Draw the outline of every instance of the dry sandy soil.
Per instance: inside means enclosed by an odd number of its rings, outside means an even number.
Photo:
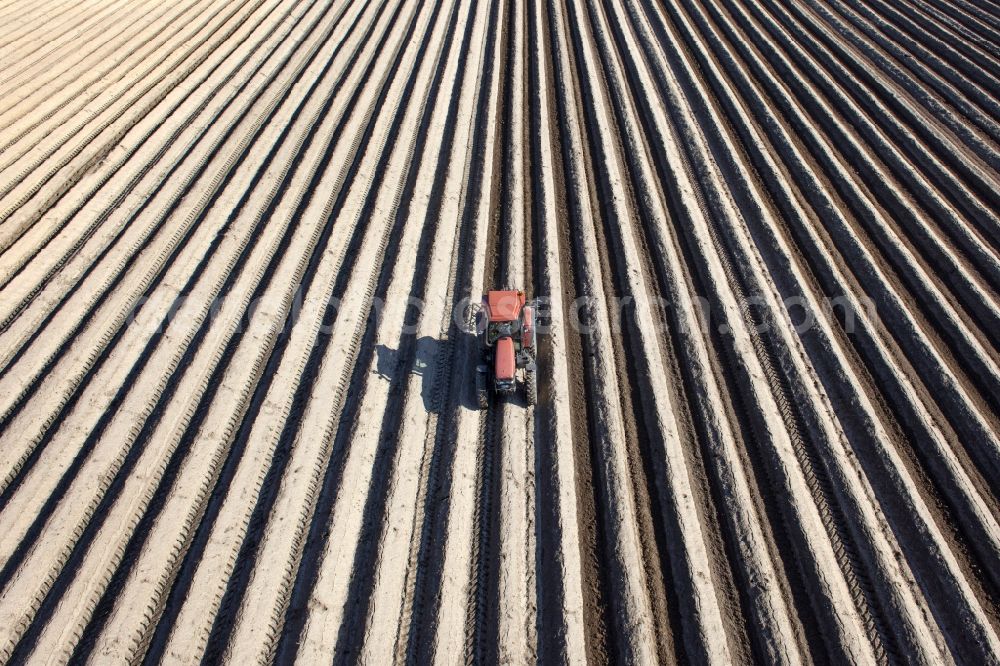
[[[1000,4],[995,0],[370,0],[0,0],[0,661],[192,662],[536,662],[1000,663]],[[515,400],[481,412],[473,407],[477,341],[461,324],[466,302],[506,283],[546,298],[538,407]]]

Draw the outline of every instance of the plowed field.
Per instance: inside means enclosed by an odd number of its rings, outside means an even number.
[[[0,662],[409,662],[1000,663],[1000,5],[994,0],[160,0],[0,0]],[[479,411],[474,393],[480,342],[466,325],[470,303],[505,285],[541,298],[538,405],[527,406],[522,394]]]

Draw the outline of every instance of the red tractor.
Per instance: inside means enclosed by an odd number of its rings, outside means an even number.
[[[517,382],[516,375],[518,369],[523,369],[523,383],[527,404],[534,405],[537,399],[536,354],[536,306],[526,303],[525,292],[518,290],[490,291],[483,299],[481,308],[476,312],[476,326],[480,336],[484,363],[477,367],[477,396],[479,407],[484,410],[489,406],[490,392],[502,396],[509,396],[515,393]]]

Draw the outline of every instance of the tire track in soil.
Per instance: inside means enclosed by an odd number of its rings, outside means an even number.
[[[320,150],[318,155],[314,158],[319,166],[317,169],[315,166],[311,175],[312,181],[305,183],[305,189],[299,192],[292,205],[301,207],[298,211],[290,211],[287,217],[304,215],[308,216],[311,204],[324,201],[326,199],[318,198],[315,188],[319,183],[319,175],[325,172],[330,163],[332,158],[338,153],[345,153],[340,144],[332,137],[342,134],[345,128],[345,123],[350,115],[350,110],[357,101],[360,94],[364,86],[366,79],[362,78],[361,85],[352,95],[347,105],[346,111],[342,110],[342,117],[331,130],[325,130],[327,138],[326,139],[327,145]],[[226,357],[230,358],[234,353],[238,353],[244,351],[243,346],[245,339],[233,340],[229,348],[225,351]],[[295,308],[292,303],[293,297],[290,291],[286,296],[282,305],[282,312],[277,319],[283,320],[287,315],[290,310]],[[270,350],[269,345],[274,343],[271,341],[262,343],[268,346],[259,352],[258,358],[254,363],[254,367],[259,371],[263,366],[267,354]],[[302,261],[293,269],[297,276],[292,280],[297,285],[305,268],[305,260],[309,253],[302,257]],[[314,249],[323,227],[318,225],[312,232],[311,237],[306,242],[307,247],[311,245]],[[370,21],[369,30],[372,29],[371,26],[377,24],[385,8],[385,4],[380,4],[374,18]],[[208,418],[204,409],[200,409],[191,416],[195,418],[195,426],[199,425],[202,419]],[[346,162],[350,163],[350,152],[358,149],[358,144],[359,136],[353,141],[353,145],[346,145],[342,146],[347,149],[347,158]],[[214,463],[216,471],[225,461],[226,451],[222,450],[216,458]],[[277,329],[281,328],[286,332],[282,325],[282,321],[274,321],[269,333],[275,338]],[[320,211],[320,218],[328,218],[330,209],[333,204],[332,199],[325,203],[326,210]],[[209,501],[208,492],[208,486],[201,488],[204,492],[202,499],[205,503]],[[185,437],[192,437],[197,428],[193,427],[184,433]],[[288,258],[287,252],[283,249],[281,256],[283,267]],[[277,269],[281,269],[275,264],[268,268],[268,275],[272,274]],[[204,505],[195,511],[198,516],[203,515]],[[227,434],[233,434],[237,428],[234,424]],[[192,519],[192,523],[189,523],[189,528],[192,524],[197,527],[199,520]],[[250,301],[249,294],[243,304],[244,309]],[[249,399],[249,389],[241,399]],[[216,379],[221,380],[225,378],[225,374],[220,374]],[[240,350],[235,350],[236,342],[240,342]],[[265,281],[261,286],[273,286]],[[226,368],[223,366],[217,369],[220,373]],[[202,402],[200,406],[205,407],[210,403]],[[256,378],[250,385],[251,389],[256,383]],[[213,381],[213,394],[217,386]],[[174,554],[179,558],[184,552]],[[367,123],[368,119],[363,119],[362,124]],[[330,193],[331,197],[335,195],[335,190]],[[175,496],[170,496],[169,501],[175,499]],[[367,117],[370,118],[371,108]],[[309,195],[304,198],[303,195],[307,193]],[[241,408],[238,404],[235,408],[239,409]],[[299,239],[295,240],[301,245]],[[345,170],[348,164],[345,164]],[[213,409],[216,406],[212,404]],[[336,145],[337,149],[333,150]],[[304,234],[303,238],[307,238]]]
[[[964,372],[970,361],[963,355],[955,357],[962,349],[952,351],[945,344],[957,340],[967,349],[974,349],[978,344],[975,339],[956,337],[952,333],[960,323],[941,316],[935,307],[948,307],[937,292],[934,285],[913,276],[912,264],[899,267],[900,248],[885,237],[885,225],[871,225],[870,218],[873,214],[888,221],[890,215],[868,199],[864,185],[846,179],[829,186],[828,191],[843,199],[838,200],[839,210],[830,221],[847,225],[850,234],[839,234],[837,242],[853,263],[871,266],[882,273],[880,280],[893,285],[893,289],[878,290],[874,284],[860,293],[873,300],[883,317],[892,316],[907,318],[910,323],[892,327],[889,331],[909,357],[918,363],[918,375],[939,397],[926,401],[932,406],[936,401],[948,407],[942,417],[967,441],[982,440],[987,426],[982,420],[990,411],[976,407],[984,398]],[[841,168],[827,150],[829,144],[819,137],[817,128],[808,123],[798,108],[785,109],[790,124],[812,153],[814,168],[821,173],[826,169],[836,170]],[[971,456],[980,456],[979,468],[971,473],[991,473],[995,463],[984,461],[981,457],[992,455],[992,450],[971,449]],[[907,287],[915,286],[922,291],[916,295],[908,294]],[[928,303],[917,295],[929,295],[936,302]],[[962,364],[957,368],[944,369],[950,364]],[[886,256],[875,250],[889,251],[891,255]],[[979,373],[991,373],[990,369],[982,368]],[[773,92],[773,80],[767,83]]]
[[[552,58],[546,47],[552,40],[546,8],[541,3],[528,12],[528,41],[535,46],[529,58],[527,95],[529,103],[527,129],[530,148],[528,159],[532,173],[548,173],[550,179],[537,175],[530,180],[530,206],[525,207],[529,228],[526,233],[532,249],[531,271],[526,271],[526,292],[550,303],[538,310],[537,323],[540,333],[537,338],[538,397],[534,412],[535,435],[536,523],[536,551],[537,657],[542,663],[571,662],[583,659],[586,649],[582,618],[571,620],[565,617],[579,590],[572,590],[579,574],[573,565],[579,555],[563,551],[563,543],[569,541],[576,548],[576,526],[562,525],[561,518],[569,509],[562,505],[573,470],[558,469],[573,446],[573,412],[571,404],[562,409],[554,403],[562,395],[569,395],[569,387],[575,384],[565,360],[563,374],[556,371],[555,345],[546,330],[553,330],[551,336],[570,333],[564,324],[563,305],[553,300],[562,299],[563,239],[558,237],[558,220],[566,216],[565,195],[561,188],[562,176],[558,146],[558,128],[553,121],[554,100]],[[554,267],[549,262],[553,255],[561,259]],[[560,314],[553,322],[553,309]],[[556,384],[565,377],[565,386]],[[569,451],[559,452],[565,446]]]
[[[655,629],[666,643],[629,646],[630,639],[623,623],[645,621],[624,618],[627,592],[613,580],[621,563],[616,561],[617,533],[604,509],[611,500],[608,493],[634,493],[636,488],[617,484],[634,484],[635,478],[615,479],[601,475],[609,454],[600,443],[607,435],[606,427],[597,422],[603,399],[594,388],[602,385],[601,372],[593,363],[597,342],[592,335],[567,331],[569,354],[580,358],[580,366],[568,359],[571,375],[577,375],[573,412],[586,414],[586,420],[574,418],[578,487],[593,489],[581,498],[578,516],[583,566],[585,604],[584,611],[589,655],[598,661],[617,654],[620,659],[632,649],[649,650],[664,654],[670,641],[662,624]],[[573,26],[579,25],[581,9],[564,7],[570,26],[562,59],[556,57],[555,79],[562,94],[557,96],[562,164],[560,172],[560,197],[566,196],[568,219],[560,221],[564,262],[573,278],[576,297],[594,298],[592,282],[579,267],[598,261],[598,287],[606,294],[619,294],[615,287],[603,238],[609,223],[604,206],[597,202],[609,196],[609,186],[584,165],[602,161],[594,135],[590,81],[584,82],[581,35]],[[628,386],[620,380],[617,408],[622,410],[624,430],[629,441],[636,442],[637,430]],[[585,259],[579,230],[574,231],[573,226],[589,217],[585,210],[594,218],[594,233],[598,241],[598,256]],[[592,305],[570,304],[568,287],[563,298],[566,311],[574,310],[585,330],[597,325]],[[581,153],[581,164],[569,144],[573,140],[567,99],[580,101],[585,110],[576,109]],[[612,363],[619,377],[628,377],[619,345],[611,343]],[[620,322],[613,311],[609,316],[613,326],[605,333],[615,339],[620,331]],[[648,522],[639,539],[648,548],[649,531]],[[566,174],[583,181],[574,188],[567,185]],[[549,4],[550,21],[555,11]],[[648,563],[634,562],[643,569]],[[579,426],[588,423],[586,431]]]
[[[619,310],[611,313],[611,336],[614,341],[615,362],[623,413],[628,415],[625,422],[633,490],[639,504],[637,515],[650,596],[654,602],[653,613],[660,619],[656,627],[660,659],[666,659],[668,654],[679,661],[709,657],[688,655],[681,639],[683,632],[677,593],[678,581],[672,580],[671,567],[672,558],[663,529],[663,517],[656,502],[657,488],[647,479],[655,477],[655,471],[643,464],[651,461],[651,457],[642,453],[640,448],[651,447],[661,434],[648,431],[657,407],[649,403],[652,389],[645,380],[650,372],[662,372],[660,368],[650,369],[638,361],[648,356],[640,336],[636,307],[623,299]],[[613,184],[603,168],[594,172],[596,198],[603,204],[594,210],[594,217],[602,222],[598,232],[598,245],[602,248],[601,263],[605,293],[619,295],[634,300],[628,277],[628,251],[617,229],[621,225],[632,224],[606,203],[614,200],[616,187],[624,188],[628,216],[637,209],[634,174],[626,173],[626,182]],[[626,145],[620,96],[623,92],[608,82],[613,76],[608,59],[610,45],[599,31],[593,3],[588,2],[576,24],[589,27],[592,36],[586,41],[597,41],[601,69],[593,74],[609,92],[613,125],[611,146],[605,148],[599,134],[595,95],[585,86],[584,101],[585,125],[590,134],[588,141],[591,158],[597,165],[612,161],[623,165],[627,172],[635,165],[630,158],[635,147]],[[578,30],[574,33],[578,61],[583,61],[584,34]],[[640,269],[649,281],[648,263],[643,263]]]
[[[573,325],[566,328],[567,368],[569,374],[575,469],[577,480],[577,513],[582,567],[585,635],[587,660],[597,663],[606,661],[614,649],[609,631],[612,626],[608,597],[610,584],[606,577],[603,546],[606,528],[598,508],[600,501],[593,475],[592,454],[590,443],[594,424],[586,387],[592,379],[586,360],[588,342]],[[568,142],[570,133],[567,119],[571,113],[567,104],[567,96],[577,94],[578,85],[571,59],[570,71],[566,71],[558,54],[567,47],[558,43],[559,37],[552,26],[555,0],[546,2],[546,28],[554,53],[550,67],[550,79],[556,84],[551,96],[556,115],[558,131],[552,133],[553,170],[555,183],[557,227],[559,232],[560,269],[571,278],[564,282],[563,293],[552,297],[561,298],[564,312],[580,312],[574,308],[574,302],[582,294],[578,269],[578,250],[571,227],[571,220],[580,218],[579,208],[590,203],[577,200],[574,189],[567,185],[567,174],[575,171]]]
[[[899,423],[904,425],[908,429],[914,421],[912,417],[905,414],[901,414],[897,411]],[[918,441],[922,439],[927,439],[927,434],[910,434],[911,441]],[[818,275],[823,276],[824,274],[822,267],[822,262],[820,262]],[[953,524],[953,521],[946,519],[940,524],[948,525]],[[837,289],[832,289],[828,287],[826,293],[837,293]],[[862,357],[868,356],[864,347],[861,347]],[[749,145],[756,145],[757,141],[753,141]],[[940,499],[932,504],[939,505]],[[930,491],[932,498],[935,491]],[[871,363],[870,357],[867,362]],[[840,321],[841,325],[843,325],[843,321]],[[812,265],[816,266],[815,261]]]
[[[899,649],[889,629],[894,624],[882,615],[886,609],[880,609],[879,597],[874,590],[858,554],[858,545],[854,542],[845,519],[844,509],[835,500],[835,495],[830,481],[815,449],[802,442],[798,447],[799,460],[806,473],[807,479],[821,509],[826,527],[833,537],[835,551],[852,588],[855,601],[866,615],[865,623],[872,634],[871,638],[876,645],[884,643],[879,649],[888,650],[886,657],[891,661],[899,661]],[[794,429],[800,432],[808,432],[802,415],[791,398],[792,389],[776,358],[773,349],[762,348],[767,337],[760,335],[754,345],[758,347],[758,352],[768,359],[765,368],[771,382],[779,384],[775,391],[782,403],[782,413],[793,413]],[[750,316],[754,319],[752,329],[761,330],[763,324],[751,310]],[[774,329],[772,321],[763,331]],[[730,264],[726,271],[733,271]],[[696,95],[689,95],[693,100]]]
[[[10,480],[0,498],[0,508],[4,507],[30,469],[31,464],[44,449],[47,441],[58,429],[60,422],[70,411],[80,396],[80,392],[74,392],[67,402],[58,413],[45,431],[45,436],[34,448],[31,455],[21,467],[16,476]],[[247,153],[253,143],[251,139],[244,142],[244,151],[234,159],[230,157],[230,167],[202,208],[202,214],[209,210],[234,174],[236,168]],[[78,325],[77,332],[83,329],[97,310],[115,293],[126,273],[123,269],[117,277],[94,303]],[[221,149],[234,130],[252,109],[252,105],[248,105],[243,112],[218,142],[215,149],[206,158],[200,166],[199,174],[205,171],[216,155],[216,151]],[[96,373],[118,340],[127,330],[123,327],[112,333],[112,337],[92,362],[91,373]],[[33,391],[24,394],[0,424],[9,423],[29,401],[34,395]],[[268,114],[256,121],[258,132],[263,130],[273,118],[285,97],[281,97],[274,102]],[[51,370],[69,349],[67,342],[57,350],[48,361],[43,371]],[[197,225],[190,224],[187,232],[174,248],[172,256],[177,256],[185,247],[186,242]],[[150,293],[158,286],[164,272],[160,272],[148,287],[146,293]],[[192,280],[197,279],[198,275],[208,266],[204,261],[192,275]],[[44,330],[44,325],[37,328],[35,333],[25,347],[39,337]],[[129,267],[141,255],[137,252],[132,254],[125,266]],[[8,367],[13,367],[20,358],[20,354],[13,358]],[[55,311],[45,321],[46,326],[56,316]],[[188,179],[189,186],[196,182],[196,176]],[[283,94],[287,95],[292,88],[291,82]],[[306,71],[307,62],[300,70],[299,76]],[[211,256],[213,245],[205,255],[206,259]],[[230,216],[226,224],[232,223],[236,217]],[[275,148],[268,155],[268,159],[273,158]],[[163,266],[169,266],[170,260],[161,262]],[[216,244],[222,240],[221,235],[214,240]],[[63,299],[68,300],[73,291]],[[249,250],[242,255],[249,256]],[[329,64],[333,62],[332,55]],[[0,580],[4,579],[0,573]],[[319,52],[315,51],[314,56]]]
[[[747,416],[738,414],[738,405],[706,405],[706,393],[711,391],[703,384],[705,379],[691,370],[700,364],[690,340],[683,339],[693,334],[700,335],[684,317],[704,315],[700,312],[686,312],[683,303],[686,295],[678,294],[674,285],[677,281],[658,252],[647,257],[648,270],[657,276],[663,294],[675,294],[664,310],[668,341],[662,344],[672,347],[675,367],[671,373],[683,383],[678,401],[690,415],[698,414],[693,425],[698,430],[691,434],[703,444],[689,452],[703,495],[702,520],[713,527],[710,532],[714,548],[715,574],[740,590],[725,591],[727,584],[718,583],[732,613],[738,613],[740,607],[747,618],[730,617],[731,645],[738,651],[755,650],[756,658],[766,661],[798,658],[774,650],[788,650],[800,637],[792,634],[792,627],[782,627],[782,618],[770,617],[777,609],[771,604],[761,609],[752,589],[761,574],[760,563],[746,557],[739,527],[712,517],[733,501],[727,497],[733,492],[731,473],[717,467],[721,455],[716,449],[722,442],[715,441],[720,434],[707,428],[712,410],[719,409],[728,420],[736,425],[736,434],[749,428]],[[673,181],[663,157],[654,151],[652,159],[661,181],[667,185]],[[685,215],[678,192],[664,187],[671,215]],[[683,261],[691,268],[681,267],[683,283],[697,284],[697,268],[689,253]],[[640,108],[639,120],[645,133],[650,136],[656,136],[655,122],[646,109]],[[790,546],[780,528],[768,539],[782,552]],[[656,13],[648,5],[640,9],[628,7],[633,23],[641,22],[637,11],[648,15]],[[789,584],[783,576],[779,583],[782,597],[790,597]],[[643,38],[642,46],[651,61],[655,60],[648,38]],[[629,68],[630,81],[637,91],[641,88],[634,68]],[[651,220],[645,219],[643,226],[650,233],[659,233]],[[663,247],[663,239],[655,239],[650,247]],[[782,562],[775,551],[764,556]],[[748,631],[753,643],[749,647],[743,631]],[[661,31],[659,39],[665,44],[670,41]],[[722,361],[717,357],[709,360],[717,366]],[[803,630],[796,627],[796,635]],[[756,497],[759,506],[762,498]]]
[[[295,420],[288,420],[262,486],[265,490],[258,499],[237,559],[240,565],[230,578],[221,605],[222,609],[216,617],[206,654],[221,652],[224,635],[230,631],[235,618],[233,614],[252,568],[256,549],[260,543],[265,522],[276,496],[278,482],[288,459],[288,451],[294,437]],[[264,398],[287,346],[295,323],[294,319],[283,331],[271,352],[265,369],[250,399],[248,412],[236,437],[226,467],[232,471],[228,475],[225,468],[213,496],[213,504],[219,504],[225,497],[225,482],[235,470],[238,460],[232,453],[242,451],[250,434],[255,412],[262,407]],[[213,511],[210,503],[171,593],[172,604],[169,600],[145,660],[155,660],[164,648],[171,622],[167,613],[179,611],[198,560],[199,552],[211,533]],[[300,290],[307,292],[318,263],[324,256],[319,249],[325,247],[347,192],[345,186],[340,191],[325,217],[327,221],[303,274]],[[359,166],[365,147],[373,135],[375,124],[371,116],[361,137],[354,140],[354,158],[344,182],[350,182]],[[326,348],[322,345],[314,345],[303,377],[315,380],[318,362]],[[333,293],[335,299],[344,293],[346,276],[350,271],[350,265],[341,267]],[[383,86],[393,79],[401,64],[402,50],[398,50],[390,69],[383,77]],[[366,226],[356,231],[345,256],[356,257],[356,249]],[[295,401],[300,404],[306,397],[311,381],[303,381],[296,392]],[[416,26],[416,12],[409,21],[405,37],[400,40],[400,44],[408,42]],[[395,21],[404,5],[398,3],[390,21]],[[323,322],[325,326],[333,326],[328,310]],[[401,118],[398,114],[392,126],[397,132]],[[359,84],[352,102],[357,100],[362,88]],[[317,177],[324,170],[318,168]]]
[[[803,467],[807,469],[811,484],[821,503],[828,504],[836,495],[829,479],[818,461],[818,456],[822,455],[811,447],[804,450]],[[838,541],[846,540],[848,533],[843,509],[836,503],[823,512],[828,515],[827,529],[836,532]],[[846,545],[838,545],[838,550],[841,554],[841,566],[850,571],[855,570],[860,565],[855,543],[848,541]],[[857,580],[853,585],[858,586],[864,592],[869,604],[872,603],[872,587],[865,574],[851,573]],[[879,636],[884,640],[887,635],[891,643],[892,636],[886,632],[887,621],[876,616],[869,623],[869,627],[877,627]],[[745,210],[749,210],[747,202],[740,202]],[[782,390],[791,390],[786,381],[782,383],[787,386]],[[893,650],[893,657],[898,654],[898,650]],[[737,180],[734,176],[729,180]],[[743,193],[740,189],[736,188],[738,192]]]
[[[0,200],[6,207],[0,210],[0,220],[6,220],[12,212],[30,200],[58,173],[77,158],[107,130],[114,127],[112,135],[100,142],[98,149],[73,170],[73,176],[58,184],[54,197],[70,187],[94,165],[107,156],[121,137],[165,97],[170,88],[164,85],[170,72],[164,72],[160,78],[144,83],[134,97],[136,102],[160,88],[132,119],[122,127],[114,126],[130,109],[126,106],[97,125],[73,145],[69,147],[69,139],[80,137],[87,126],[96,119],[109,114],[109,110],[123,99],[131,87],[103,99],[100,106],[68,132],[64,141],[44,148],[34,144],[2,167],[4,173],[15,167],[20,159],[30,156],[35,161],[29,166],[22,166],[6,185],[0,185]],[[188,47],[176,61],[178,67],[190,59],[196,52],[207,44],[211,38],[251,0],[244,0],[224,18],[211,27],[213,21],[217,19],[221,9],[202,21],[189,37],[209,29],[211,33]],[[184,79],[201,64],[211,51],[211,48],[184,68],[172,72],[175,85]],[[51,160],[57,153],[62,153],[61,163],[47,168],[41,176],[30,182],[27,177],[43,169],[42,165]],[[220,42],[228,38],[242,21],[221,36]],[[257,0],[254,9],[262,4],[263,0]]]
[[[373,598],[379,541],[378,535],[386,516],[390,479],[394,472],[397,450],[404,442],[400,439],[402,410],[387,407],[383,414],[378,447],[373,463],[373,478],[382,480],[372,484],[381,491],[370,493],[365,502],[362,532],[350,569],[351,581],[347,595],[349,608],[345,608],[345,619],[340,628],[334,653],[335,659],[350,659],[352,655],[362,654],[366,620]],[[419,170],[433,137],[429,136],[428,128],[438,98],[447,61],[441,56],[436,65],[426,104],[422,114],[406,178],[399,195],[400,207],[395,213],[394,227],[389,233],[390,237],[399,238],[411,214],[410,209]],[[347,448],[358,419],[364,383],[368,380],[368,371],[375,352],[375,340],[378,318],[374,314],[368,319],[360,346],[361,351],[351,377],[349,394],[358,397],[347,405],[340,419],[334,451]],[[439,219],[431,205],[421,229],[417,252],[417,268],[412,281],[414,285],[426,285],[426,266],[419,259],[428,257]],[[401,245],[394,242],[387,250],[374,292],[374,298],[386,303],[386,296]],[[404,335],[399,347],[397,359],[399,377],[407,376],[406,368],[413,362],[416,340],[414,335]],[[450,43],[456,31],[459,8],[453,4],[444,43]],[[431,196],[431,201],[440,200],[445,171],[438,168]],[[406,325],[415,326],[415,309],[410,307]],[[422,300],[426,294],[418,286],[413,296]],[[442,140],[441,156],[445,155],[449,140]],[[399,396],[400,405],[405,396]]]
[[[416,555],[417,567],[412,594],[414,602],[404,654],[406,663],[424,663],[430,660],[435,650],[434,639],[439,629],[446,543],[441,537],[448,529],[454,494],[454,468],[458,444],[459,410],[478,409],[471,395],[471,383],[467,378],[474,373],[479,351],[474,332],[467,332],[452,316],[435,371],[435,403],[441,411],[425,439],[425,448],[433,444],[426,485],[425,516],[418,530],[420,534]],[[497,48],[500,16],[499,3],[492,3],[489,11],[469,153],[470,162],[466,165],[467,189],[464,194],[455,249],[456,259],[451,267],[450,284],[453,303],[477,303],[475,264],[471,255],[480,246],[474,218],[484,196],[488,196],[483,175],[487,150],[489,94],[496,62],[489,56]],[[402,640],[397,650],[397,656],[403,651]],[[476,469],[480,469],[479,455]]]
[[[137,172],[123,185],[118,185],[119,193],[113,200],[113,204],[96,216],[59,259],[53,262],[43,275],[34,270],[35,286],[26,292],[16,308],[11,308],[0,324],[0,331],[26,307],[32,298],[49,283],[50,279],[69,262],[135,189],[142,180],[167,153],[172,146],[208,107],[222,88],[221,84],[207,94],[199,88],[221,68],[223,64],[241,45],[237,44],[205,74],[198,86],[193,86],[169,109],[164,111],[165,117],[172,117],[197,92],[205,95],[203,99],[157,148],[151,138],[164,126],[157,122],[119,158],[114,166],[102,168],[105,173],[93,185],[88,193],[79,197],[80,203],[65,213],[60,211],[61,223],[52,225],[46,230],[43,243],[36,240],[33,247],[18,258],[16,268],[4,261],[4,273],[0,281],[1,290],[24,274],[24,268],[43,252],[48,252],[50,245],[88,205],[93,197],[113,179],[123,176],[118,172],[146,147],[154,151],[153,155],[137,167]],[[239,72],[255,56],[260,59],[242,84],[230,95],[230,100],[239,95],[264,65],[281,43],[277,42],[262,55],[256,50],[268,39],[265,34],[230,71]],[[32,211],[21,220],[22,232],[0,255],[1,259],[17,245],[24,243],[38,220],[44,215],[53,211],[76,188],[70,188],[63,197]],[[274,5],[260,20],[258,26],[263,25],[278,6]],[[213,124],[214,120],[205,123],[197,137],[203,136]],[[217,118],[226,107],[222,106],[213,118]],[[289,33],[298,25],[297,21],[289,29]],[[292,13],[290,8],[285,13],[286,18]]]
[[[751,319],[748,327],[755,351],[763,363],[765,372],[773,394],[778,402],[779,408],[798,454],[800,464],[805,464],[806,477],[814,496],[820,498],[821,515],[828,516],[830,511],[825,505],[828,494],[817,488],[812,464],[802,457],[804,449],[801,433],[803,429],[802,418],[797,409],[792,409],[788,395],[789,388],[775,368],[774,352],[767,348],[759,335],[755,334],[759,329],[760,322]],[[739,296],[746,288],[744,279],[735,272],[729,260],[729,251],[719,238],[718,231],[709,226],[709,236],[721,261],[722,268],[729,277],[728,283],[737,295],[737,302],[746,302],[746,296]],[[847,576],[848,584],[856,589],[858,585],[853,572],[853,567],[841,559],[841,565]],[[839,543],[840,537],[837,532],[830,532],[834,542],[834,553],[844,553]],[[757,451],[754,455],[762,457],[766,460],[771,454],[757,446],[750,446],[750,451]],[[704,212],[709,209],[696,189],[695,195],[699,200],[699,206]],[[784,521],[791,524],[797,520],[786,513]],[[835,653],[840,647],[831,644],[830,649]],[[687,98],[694,98],[690,91],[686,91]],[[743,316],[753,317],[753,313],[744,313]],[[690,166],[686,166],[690,174],[694,169]],[[859,597],[857,590],[854,594],[856,602]],[[789,509],[782,507],[780,512],[784,513]],[[868,637],[877,641],[877,635]],[[769,485],[776,483],[778,479],[774,479]],[[827,530],[833,530],[828,522]],[[807,560],[809,556],[800,556]],[[863,612],[865,606],[859,606]],[[804,576],[810,575],[803,571]]]
[[[473,516],[474,543],[472,556],[471,597],[468,605],[466,659],[477,664],[494,663],[499,661],[500,604],[501,512],[501,435],[504,412],[499,400],[491,395],[489,408],[480,414],[476,478],[477,498]],[[489,196],[484,254],[483,290],[514,288],[507,273],[509,262],[509,232],[510,144],[505,142],[511,121],[514,43],[510,36],[514,12],[514,0],[496,2],[498,16],[494,23],[497,27],[497,51],[503,57],[498,67],[499,88],[496,97],[496,115],[492,129],[493,143],[489,144],[488,133],[483,143],[486,159],[492,158],[493,181],[481,196]],[[484,125],[488,126],[488,103],[479,110],[485,113]],[[481,358],[481,350],[477,339],[475,355]]]
[[[59,580],[64,580],[74,572],[74,562],[79,563],[79,557],[83,556],[84,551],[88,538],[93,536],[96,530],[100,528],[104,513],[98,509],[97,514],[98,518],[91,522],[81,536],[81,540],[77,545],[77,550],[74,555],[67,563]],[[119,488],[124,478],[128,476],[130,465],[134,464],[142,450],[143,446],[141,445],[134,448],[130,455],[124,460],[124,466],[115,481],[109,488],[102,502],[101,507],[109,507],[114,500],[115,494]],[[105,418],[97,426],[96,430],[91,434],[87,444],[82,451],[84,453],[95,444],[100,433],[105,426],[115,410],[112,408],[107,413]],[[59,583],[57,580],[57,585],[47,599],[46,604],[50,610],[55,603],[58,602],[58,597],[53,595],[57,592]],[[229,284],[238,275],[238,271],[233,270],[230,275],[227,284]],[[253,246],[249,246],[243,250],[242,258],[248,256]],[[120,390],[116,401],[122,400],[127,385]],[[145,428],[148,429],[156,423],[154,418],[147,421]],[[193,353],[198,345],[194,344],[188,351],[188,359]],[[72,479],[74,475],[71,469],[64,478]],[[199,273],[197,270],[191,277],[192,282],[198,277]],[[82,464],[83,455],[80,455],[75,464]],[[145,353],[147,356],[152,350],[151,346]],[[291,128],[292,124],[286,125],[286,131]],[[337,54],[334,52],[329,62],[333,63],[333,56]],[[264,171],[260,171],[257,176],[263,175]],[[202,329],[200,335],[204,334],[206,330]],[[30,541],[22,542],[22,547]],[[13,558],[10,564],[15,562],[17,558]],[[142,443],[142,436],[137,439]],[[285,181],[286,186],[291,182]],[[274,268],[273,263],[270,270]],[[46,605],[42,605],[44,610]]]

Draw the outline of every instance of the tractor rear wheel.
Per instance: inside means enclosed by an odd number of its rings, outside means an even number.
[[[532,406],[537,403],[537,376],[534,368],[528,368],[525,373],[525,383],[526,401],[528,405]]]
[[[489,396],[486,373],[477,370],[476,377],[476,389],[478,405],[481,410],[486,410],[489,406]]]

